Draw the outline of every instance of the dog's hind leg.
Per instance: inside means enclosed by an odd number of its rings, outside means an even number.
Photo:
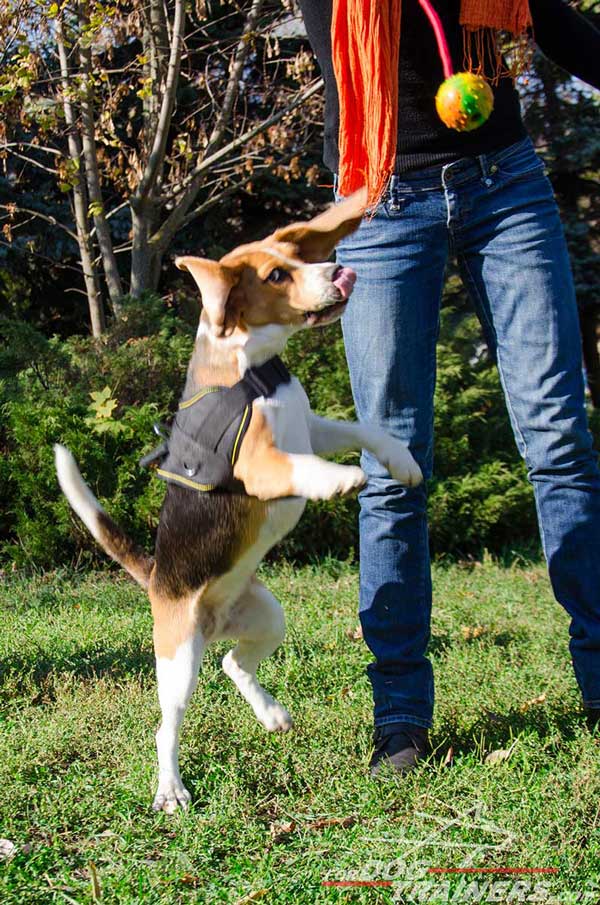
[[[262,688],[255,676],[259,662],[272,654],[285,637],[285,617],[280,603],[262,583],[254,578],[231,610],[228,621],[220,633],[220,637],[234,637],[239,639],[238,644],[224,656],[222,665],[224,670],[253,709],[258,719],[268,731],[286,731],[294,725],[291,716],[283,706]]]
[[[191,797],[182,782],[179,771],[179,733],[187,706],[195,688],[205,643],[201,632],[195,623],[192,600],[168,600],[154,592],[151,584],[150,592],[154,621],[154,639],[158,693],[162,716],[162,720],[156,736],[159,771],[158,789],[153,804],[153,809],[173,813],[179,806],[186,808]]]

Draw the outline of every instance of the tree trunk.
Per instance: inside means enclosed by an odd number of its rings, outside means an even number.
[[[175,0],[175,7],[170,49],[163,85],[152,86],[161,97],[152,136],[147,135],[148,155],[136,189],[130,200],[132,219],[132,252],[130,293],[137,298],[143,291],[154,288],[158,273],[157,268],[153,263],[156,253],[150,248],[149,239],[155,223],[156,213],[156,202],[162,180],[168,137],[178,84],[185,28],[185,0]],[[166,25],[158,8],[153,11],[151,6],[152,43],[164,40]],[[159,77],[162,67],[157,64],[155,71]],[[151,0],[151,4],[158,4],[161,0]]]
[[[131,202],[132,229],[132,246],[130,292],[133,297],[137,298],[145,291],[154,288],[151,284],[151,256],[148,239],[149,225],[149,212],[147,204],[135,204]]]
[[[105,321],[101,295],[94,261],[93,246],[89,230],[88,207],[88,199],[81,164],[81,146],[76,128],[75,112],[69,95],[70,89],[68,59],[63,35],[62,19],[58,17],[56,27],[57,46],[60,63],[65,121],[68,128],[68,143],[69,157],[78,165],[79,177],[73,188],[73,201],[80,256],[89,307],[92,335],[97,338],[105,331]]]
[[[80,42],[79,54],[85,87],[81,97],[81,126],[82,146],[89,197],[101,255],[103,268],[113,311],[116,317],[120,316],[123,291],[110,231],[105,215],[97,157],[93,103],[91,52],[89,48]],[[87,20],[87,13],[83,4],[80,8],[80,21],[84,24]]]
[[[247,59],[252,47],[252,35],[257,26],[265,0],[253,0],[251,7],[247,14],[242,33],[239,39],[230,70],[221,108],[204,153],[205,160],[213,156],[221,148],[232,117],[239,86]],[[174,209],[151,237],[151,244],[155,256],[161,259],[175,234],[182,225],[201,188],[204,179],[204,175],[192,180],[186,190],[182,192]]]

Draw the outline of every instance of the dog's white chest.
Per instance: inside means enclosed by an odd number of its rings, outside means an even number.
[[[289,383],[279,385],[272,397],[259,399],[254,403],[264,415],[272,434],[274,443],[277,448],[288,453],[312,453],[308,420],[310,413],[310,406],[306,393],[297,378],[292,377]]]
[[[297,378],[293,377],[288,384],[281,384],[273,395],[267,399],[259,399],[255,403],[264,415],[270,428],[275,446],[283,452],[305,454],[312,452],[308,422],[310,407],[305,391]],[[268,538],[271,545],[277,542],[293,529],[303,513],[306,503],[301,497],[273,500],[268,505],[268,516],[261,529],[263,540]]]

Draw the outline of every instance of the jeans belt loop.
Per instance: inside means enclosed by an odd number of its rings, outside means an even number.
[[[481,171],[481,175],[482,181],[485,186],[490,187],[493,185],[493,179],[491,178],[491,174],[496,172],[497,168],[495,165],[489,166],[488,165],[487,155],[483,154],[477,158]]]
[[[384,201],[386,193],[389,196],[388,208],[392,212],[398,212],[401,208],[398,196],[398,178],[396,175],[392,175],[386,192],[383,197]]]

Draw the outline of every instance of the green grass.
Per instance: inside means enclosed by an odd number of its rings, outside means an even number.
[[[285,645],[261,667],[262,683],[292,711],[297,727],[287,735],[266,735],[218,666],[226,645],[211,647],[183,728],[181,773],[194,798],[190,811],[171,817],[150,810],[155,781],[154,733],[158,720],[148,606],[144,596],[128,581],[104,574],[4,577],[0,584],[0,835],[16,843],[17,854],[0,865],[0,904],[33,903],[185,903],[257,901],[268,903],[423,902],[476,901],[474,889],[458,892],[459,876],[428,876],[427,867],[555,867],[560,874],[535,878],[561,902],[575,901],[576,893],[590,891],[589,903],[600,899],[600,742],[585,731],[567,649],[567,617],[552,598],[542,565],[524,562],[508,567],[488,562],[435,567],[435,614],[431,649],[437,679],[436,753],[418,772],[379,784],[366,779],[371,729],[370,691],[364,669],[370,655],[360,639],[351,638],[356,626],[357,575],[354,568],[329,562],[319,569],[282,567],[264,572],[265,580],[285,604],[289,629]],[[401,887],[340,889],[322,886],[322,880],[391,878],[411,879],[414,895]],[[488,753],[514,745],[509,760],[486,764]],[[477,901],[511,901],[499,888]],[[443,766],[450,746],[454,750],[453,766]]]

